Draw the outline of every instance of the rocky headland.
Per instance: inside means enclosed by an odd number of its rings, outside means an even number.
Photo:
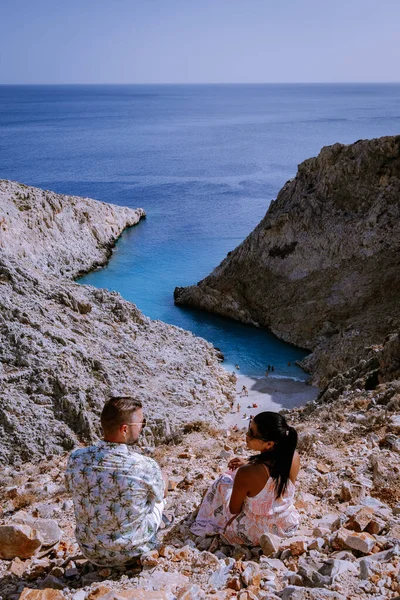
[[[134,210],[76,196],[68,196],[10,181],[0,180],[0,252],[41,273],[55,275],[59,277],[71,279],[105,264],[109,258],[114,244],[125,228],[135,225],[145,216],[145,211],[140,208]]]
[[[400,135],[370,140],[361,140],[351,145],[336,144],[322,149],[319,155],[300,164],[295,178],[287,182],[269,208],[264,218],[242,244],[232,251],[210,275],[196,285],[175,290],[175,302],[224,315],[240,321],[268,328],[281,339],[313,351],[302,363],[303,368],[311,372],[313,383],[325,386],[332,377],[350,368],[371,344],[382,343],[386,335],[397,329],[400,323]]]
[[[2,464],[38,459],[73,448],[77,443],[94,441],[99,433],[99,414],[106,398],[113,394],[132,392],[142,400],[150,421],[145,433],[146,445],[168,438],[180,424],[199,419],[220,419],[220,408],[232,394],[233,387],[212,345],[188,332],[147,318],[133,305],[116,293],[74,283],[72,278],[99,265],[106,263],[116,240],[125,228],[136,224],[145,215],[142,209],[133,210],[86,199],[61,195],[2,180],[0,188],[0,460]]]

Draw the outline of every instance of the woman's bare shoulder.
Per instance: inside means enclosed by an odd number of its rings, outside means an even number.
[[[256,463],[247,463],[247,464],[240,466],[235,474],[242,480],[247,479],[253,480],[254,477],[258,475],[261,471],[265,471],[263,465]]]
[[[243,475],[248,475],[254,473],[258,470],[258,465],[255,463],[246,463],[238,468],[237,473],[241,473]]]

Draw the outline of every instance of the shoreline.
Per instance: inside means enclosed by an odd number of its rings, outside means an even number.
[[[288,409],[303,406],[309,401],[316,399],[320,390],[315,386],[311,386],[304,382],[288,378],[270,376],[268,377],[254,377],[243,375],[236,373],[236,396],[233,409],[228,412],[224,418],[224,422],[227,427],[232,427],[236,425],[240,429],[244,427],[247,428],[249,417],[263,411],[269,411],[278,412],[283,409]],[[242,396],[241,391],[244,385],[248,391],[248,396]],[[239,412],[237,409],[239,405]]]

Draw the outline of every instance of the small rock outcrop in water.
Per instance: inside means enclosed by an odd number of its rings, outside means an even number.
[[[117,207],[87,199],[63,196],[10,182],[0,182],[0,462],[18,463],[71,449],[79,441],[93,442],[99,433],[99,414],[106,398],[111,394],[132,392],[143,401],[150,423],[143,436],[147,446],[172,435],[178,424],[209,417],[215,420],[215,408],[224,403],[232,391],[232,387],[212,345],[184,330],[147,318],[133,305],[116,293],[77,284],[67,279],[107,261],[113,244],[124,228],[138,222],[144,211]]]
[[[322,149],[318,157],[300,163],[296,177],[286,183],[258,226],[210,275],[196,285],[175,290],[175,302],[218,313],[245,322],[267,327],[280,338],[313,351],[301,365],[312,373],[314,382],[325,385],[331,377],[351,366],[355,357],[360,358],[365,346],[380,342],[400,325],[400,136],[360,141],[348,146],[337,144]]]

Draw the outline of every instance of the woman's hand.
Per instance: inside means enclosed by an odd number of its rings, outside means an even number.
[[[232,470],[235,470],[244,465],[247,464],[247,460],[243,458],[237,457],[235,457],[231,459],[228,464],[228,468]]]

